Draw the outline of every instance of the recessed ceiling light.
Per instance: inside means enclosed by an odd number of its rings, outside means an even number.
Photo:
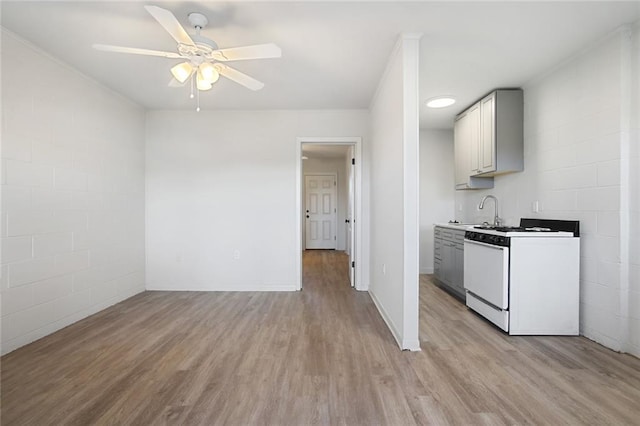
[[[307,160],[308,158],[308,157],[303,155],[301,158],[303,160]]]
[[[426,106],[432,108],[442,108],[447,107],[453,105],[456,101],[453,97],[447,96],[442,96],[438,97],[432,98],[426,101]]]

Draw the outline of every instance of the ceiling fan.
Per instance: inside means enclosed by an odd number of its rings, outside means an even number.
[[[93,48],[103,51],[163,57],[171,59],[183,59],[186,60],[172,67],[170,71],[173,77],[169,83],[170,87],[181,87],[190,79],[191,83],[191,97],[194,97],[193,85],[197,88],[197,95],[201,91],[209,90],[221,75],[243,86],[255,91],[264,88],[263,83],[223,63],[231,61],[256,59],[275,58],[281,57],[281,50],[277,45],[272,43],[231,48],[220,49],[214,41],[205,37],[200,34],[201,30],[207,26],[208,20],[206,16],[200,13],[189,13],[188,18],[190,23],[195,29],[195,34],[189,35],[171,11],[156,6],[148,5],[144,7],[177,42],[177,53],[145,49],[101,44],[94,44]]]

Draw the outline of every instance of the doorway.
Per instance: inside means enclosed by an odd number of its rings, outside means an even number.
[[[337,174],[309,174],[305,173],[305,184],[304,188],[305,196],[305,249],[337,249],[337,231],[338,199]]]
[[[361,211],[361,172],[360,168],[361,144],[361,137],[336,138],[297,138],[297,206],[300,217],[298,224],[297,274],[299,281],[299,289],[302,289],[302,271],[303,251],[307,249],[323,248],[344,251],[348,257],[349,278],[351,286],[358,290],[364,290],[361,279],[362,257],[360,250],[362,238],[361,224],[358,218]],[[331,182],[337,190],[335,201],[331,203],[331,192],[328,187]],[[331,222],[330,215],[335,208],[335,222]],[[325,217],[318,217],[318,213],[324,213]],[[330,170],[339,170],[335,174]]]

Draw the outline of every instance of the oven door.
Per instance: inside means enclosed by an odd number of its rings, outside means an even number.
[[[465,239],[464,244],[464,286],[466,290],[493,307],[502,310],[508,310],[509,266],[509,248]]]

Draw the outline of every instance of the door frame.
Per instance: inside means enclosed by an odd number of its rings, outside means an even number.
[[[337,227],[339,226],[338,221],[338,211],[337,213],[339,194],[339,189],[337,184],[338,180],[338,176],[337,173],[325,172],[327,173],[322,172],[314,173],[312,172],[303,174],[302,179],[304,180],[303,191],[304,196],[302,202],[302,207],[305,211],[307,194],[306,187],[306,176],[329,176],[333,178],[334,184],[334,198],[331,200],[334,206],[334,210],[333,215],[335,225],[333,230],[334,236],[334,246],[333,250],[337,250]],[[305,251],[306,249],[307,242],[306,239],[307,235],[306,228],[306,219],[303,228],[303,242],[302,246]]]
[[[355,216],[355,196],[356,192],[355,175],[355,165],[352,163],[350,167],[348,164],[348,172],[346,177],[347,181],[347,192],[348,196],[346,210],[346,217],[349,221],[345,230],[345,246],[350,250],[346,250],[349,257],[349,261],[351,262],[355,261],[356,251],[356,243],[355,245],[356,231],[352,221]],[[349,268],[349,280],[351,287],[355,288],[355,268]],[[354,144],[348,147],[349,158],[355,159],[355,149]]]
[[[363,282],[364,263],[362,253],[363,226],[362,213],[362,137],[296,137],[296,214],[298,218],[296,222],[296,277],[298,290],[302,290],[302,254],[304,245],[302,228],[304,224],[303,176],[302,155],[302,144],[335,145],[345,145],[354,147],[353,157],[355,161],[355,197],[353,217],[355,221],[355,231],[356,235],[355,242],[355,290],[367,290]]]

